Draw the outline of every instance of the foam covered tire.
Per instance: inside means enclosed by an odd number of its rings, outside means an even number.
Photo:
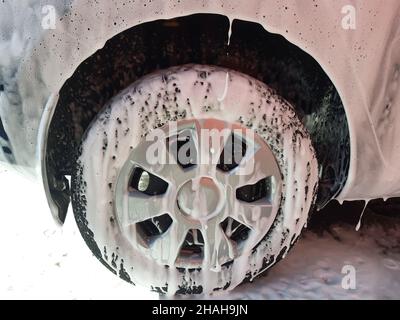
[[[244,281],[255,277],[284,257],[296,240],[307,223],[310,210],[315,200],[318,181],[318,164],[308,133],[298,118],[292,106],[264,84],[248,76],[234,71],[212,66],[186,65],[157,72],[144,77],[133,84],[110,101],[92,123],[86,133],[78,152],[78,157],[72,179],[72,201],[77,224],[86,243],[93,253],[106,267],[126,281],[141,284],[161,293],[175,294],[186,293],[193,294],[232,289]],[[172,122],[190,119],[207,119],[211,118],[251,129],[263,140],[272,152],[279,167],[282,183],[277,197],[278,205],[271,222],[255,245],[246,247],[238,256],[216,269],[203,267],[187,268],[160,263],[141,248],[134,246],[122,228],[116,212],[117,207],[115,193],[118,178],[131,153],[152,130],[167,125]]]

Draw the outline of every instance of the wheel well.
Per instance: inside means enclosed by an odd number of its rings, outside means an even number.
[[[142,76],[157,70],[188,63],[209,64],[230,68],[247,74],[254,77],[270,86],[293,105],[310,133],[319,161],[321,183],[317,200],[318,207],[322,207],[340,192],[346,182],[349,166],[350,145],[346,114],[338,92],[329,78],[315,59],[280,35],[269,33],[258,23],[236,20],[232,24],[232,35],[228,46],[229,21],[226,16],[214,14],[196,14],[168,20],[158,20],[137,25],[115,36],[106,42],[105,46],[80,64],[74,73],[64,84],[59,93],[59,99],[49,128],[46,152],[46,169],[51,197],[58,203],[60,221],[64,220],[69,201],[69,188],[64,187],[66,183],[65,176],[71,175],[77,148],[86,129],[105,104],[117,93]]]

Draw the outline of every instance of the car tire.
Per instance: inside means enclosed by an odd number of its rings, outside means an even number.
[[[318,181],[318,165],[314,149],[307,131],[297,116],[294,108],[265,84],[251,77],[235,71],[218,67],[201,65],[185,65],[155,72],[140,79],[111,100],[90,125],[82,140],[72,178],[72,203],[77,224],[84,240],[95,256],[111,271],[130,283],[139,283],[157,292],[169,294],[207,294],[222,290],[231,290],[244,281],[254,278],[283,258],[295,242],[306,225],[316,196]],[[265,143],[266,151],[272,154],[280,174],[276,178],[279,183],[275,190],[270,219],[264,219],[263,213],[258,220],[265,229],[252,238],[252,243],[242,245],[240,252],[223,259],[212,260],[213,252],[199,264],[176,264],[173,259],[163,258],[171,248],[162,247],[156,251],[151,251],[149,242],[141,245],[138,225],[131,234],[120,217],[121,205],[127,195],[117,189],[132,181],[120,175],[133,174],[131,169],[125,169],[131,156],[138,157],[141,142],[155,130],[187,121],[205,121],[212,118],[219,123],[229,124],[252,131]],[[199,229],[203,236],[202,248],[208,253],[207,222],[203,222]],[[239,241],[228,238],[228,244],[237,250]],[[227,214],[244,223],[234,210]],[[173,216],[168,227],[175,223],[180,226]],[[184,244],[193,245],[188,239],[185,234]],[[170,246],[183,244],[169,241]],[[221,223],[215,228],[227,228]],[[149,208],[144,201],[144,211]],[[179,253],[182,248],[173,251]]]

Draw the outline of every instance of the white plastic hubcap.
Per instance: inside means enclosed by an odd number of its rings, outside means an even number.
[[[166,125],[160,129],[163,135],[157,138],[159,150],[154,153],[154,142],[145,139],[133,149],[119,175],[115,192],[116,212],[121,231],[131,244],[159,263],[170,266],[191,267],[204,267],[214,270],[237,257],[247,250],[251,250],[262,239],[273,223],[280,203],[281,174],[273,153],[265,142],[251,130],[216,119],[195,119]],[[154,154],[159,156],[158,162],[153,158]]]

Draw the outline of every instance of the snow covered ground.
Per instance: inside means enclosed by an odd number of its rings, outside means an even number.
[[[20,298],[25,299],[145,299],[158,298],[158,295],[139,287],[134,287],[120,280],[103,267],[91,254],[81,238],[74,221],[71,211],[63,229],[57,228],[52,220],[41,186],[25,179],[0,167],[0,248],[1,252],[0,285],[0,299]],[[310,224],[310,228],[287,257],[265,276],[250,283],[241,286],[229,294],[215,296],[224,299],[400,299],[400,208],[397,216],[382,216],[367,208],[361,230],[356,233],[355,228],[357,220],[350,222],[344,209],[336,207],[335,219],[328,222],[323,218],[332,216],[332,212],[324,212]],[[341,284],[349,269],[354,270],[356,289],[345,289]],[[356,215],[361,213],[361,209],[357,207]]]

